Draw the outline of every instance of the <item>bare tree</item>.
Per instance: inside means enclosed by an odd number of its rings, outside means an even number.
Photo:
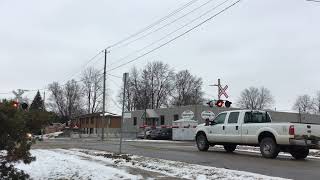
[[[155,108],[159,108],[163,106],[168,106],[169,104],[168,98],[173,88],[173,81],[174,73],[172,69],[170,69],[169,65],[164,63],[160,61],[154,61],[156,62],[148,63],[147,65],[142,72],[142,83],[144,86],[146,93],[145,93],[149,99],[146,98],[148,106],[148,108],[154,109]]]
[[[101,98],[103,91],[102,92],[103,88],[102,82],[103,84],[103,78],[97,69],[93,68],[94,67],[90,67],[85,70],[82,73],[83,91],[84,94],[86,107],[87,113],[94,113],[101,110],[101,107],[102,103]]]
[[[67,117],[66,104],[64,96],[63,89],[58,82],[54,82],[51,84],[49,84],[48,88],[51,93],[49,106],[55,111],[56,111],[56,113],[60,114],[61,117]]]
[[[313,107],[316,114],[320,114],[320,92],[319,90],[316,94],[316,96],[313,101],[313,106],[315,107]]]
[[[303,113],[309,113],[313,110],[313,106],[314,104],[310,96],[306,94],[305,95],[299,96],[298,97],[296,100],[295,105],[294,103],[293,109]]]
[[[189,105],[198,104],[202,103],[204,101],[203,97],[202,86],[202,79],[192,75],[190,73],[188,70],[184,70],[179,72],[175,75],[174,89],[172,93],[172,100],[171,104],[177,106]]]
[[[48,88],[51,93],[50,101],[51,101],[49,105],[50,105],[52,109],[58,113],[66,121],[73,117],[80,115],[82,113],[81,96],[81,88],[79,84],[74,80],[70,80],[63,86],[61,86],[58,82],[54,82],[51,84],[49,84],[49,88]]]
[[[240,97],[238,101],[238,106],[239,104],[240,108],[253,109],[253,110],[260,109],[265,109],[270,107],[274,102],[273,96],[271,94],[270,90],[264,87],[259,88],[261,89],[254,87],[250,87],[248,90],[248,88],[242,91],[240,95]]]
[[[136,69],[138,68],[133,67],[129,74],[128,86],[128,90],[125,97],[126,107],[127,110],[134,110],[148,108],[158,108],[169,105],[169,96],[173,88],[173,81],[174,73],[172,69],[170,69],[169,65],[159,61],[149,63],[141,70]],[[122,101],[122,95],[123,94],[119,93],[119,100]]]

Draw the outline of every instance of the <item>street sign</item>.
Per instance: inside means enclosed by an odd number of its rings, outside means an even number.
[[[221,85],[218,86],[219,90],[219,96],[220,98],[223,94],[227,99],[229,97],[227,93],[226,92],[227,88],[228,90],[228,85],[226,85],[223,89]]]
[[[194,113],[190,110],[186,110],[188,111],[184,111],[181,116],[183,119],[190,119],[190,120],[194,117]]]

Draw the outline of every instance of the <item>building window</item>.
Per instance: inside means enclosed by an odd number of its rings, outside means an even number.
[[[94,119],[92,118],[91,120],[91,124],[94,124]]]
[[[174,121],[179,120],[179,116],[180,115],[176,114],[174,116]]]
[[[160,116],[160,121],[161,125],[164,125],[165,123],[165,116],[163,115]]]
[[[137,117],[134,117],[133,120],[133,125],[136,126],[137,124]]]
[[[86,120],[86,124],[89,124],[89,120],[87,118]]]

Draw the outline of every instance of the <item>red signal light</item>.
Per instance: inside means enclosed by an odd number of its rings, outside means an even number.
[[[13,101],[13,106],[14,108],[18,108],[19,107],[19,103],[15,101]]]
[[[215,105],[218,107],[222,107],[224,105],[224,101],[222,100],[218,100]]]

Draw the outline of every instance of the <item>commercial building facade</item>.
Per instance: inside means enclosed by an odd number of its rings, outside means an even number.
[[[194,113],[194,117],[191,119],[196,121],[200,124],[206,122],[201,116],[202,112],[206,111],[211,111],[216,115],[224,111],[231,110],[234,108],[223,108],[211,107],[204,105],[191,105],[189,106],[182,106],[169,108],[151,109],[143,110],[131,111],[131,118],[124,118],[124,125],[123,130],[128,134],[134,134],[141,131],[143,126],[172,126],[173,121],[177,120],[182,119],[182,115],[184,112],[188,112],[192,111]],[[301,115],[297,113],[283,112],[272,111],[268,111],[271,115],[274,122],[296,122],[313,123],[320,124],[320,115],[304,114]]]

